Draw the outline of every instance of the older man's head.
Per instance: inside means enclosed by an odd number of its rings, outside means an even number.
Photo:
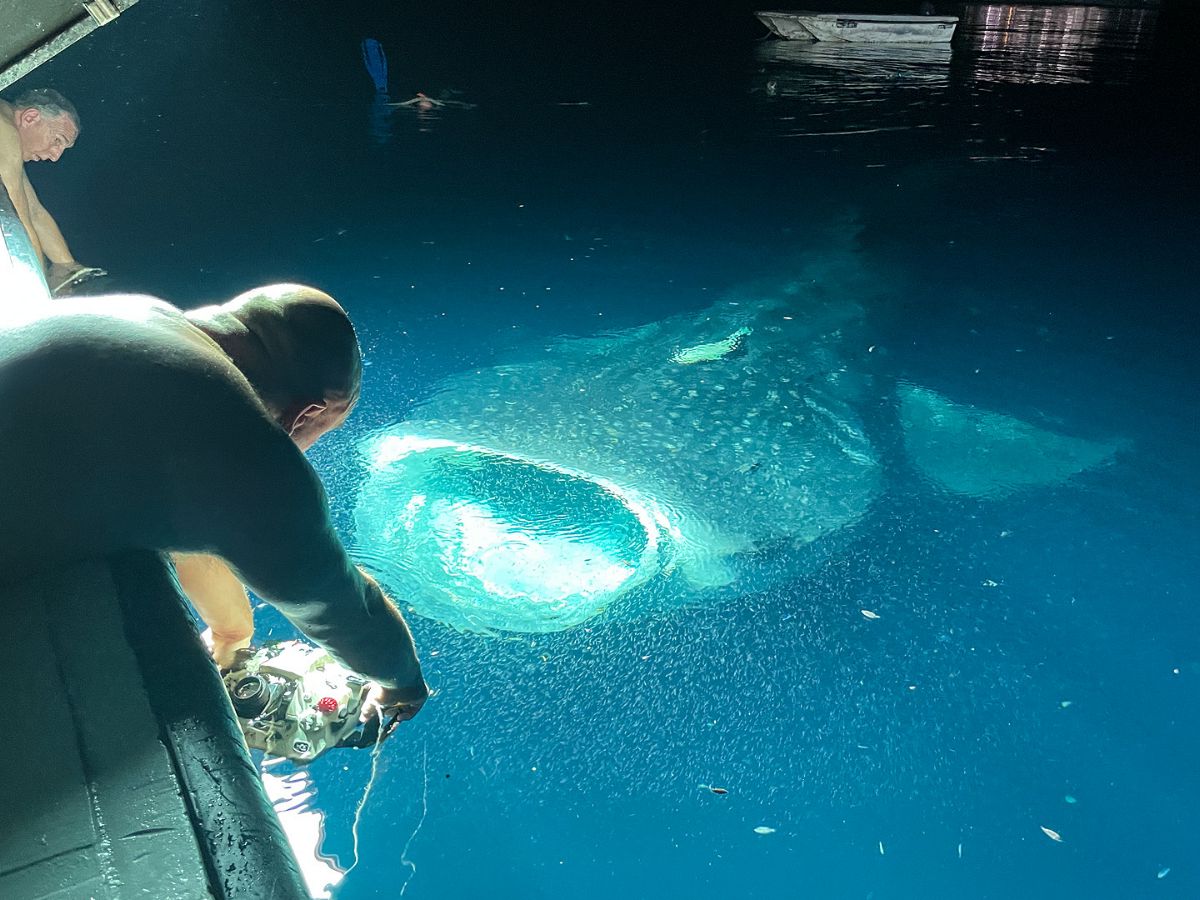
[[[79,116],[74,106],[58,92],[50,89],[35,89],[22,94],[12,103],[14,121],[19,137],[23,161],[27,162],[44,160],[57,161],[67,149],[74,145],[81,131]]]

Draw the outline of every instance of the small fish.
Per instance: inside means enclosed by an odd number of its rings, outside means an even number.
[[[885,849],[884,845],[881,840],[878,845],[880,856],[885,855]]]
[[[697,786],[701,789],[707,790],[716,795],[726,795],[730,792],[726,788],[714,786],[707,784],[701,784]]]
[[[1156,876],[1158,879],[1162,879],[1166,877],[1171,871],[1170,867],[1165,867],[1160,869]]]
[[[1065,709],[1072,705],[1073,701],[1069,700],[1064,700],[1060,702],[1060,707]]]
[[[865,609],[861,609],[860,611],[863,617],[869,620],[876,620],[880,618],[878,614],[870,610]]]
[[[959,859],[962,859],[963,853],[963,846],[961,842],[957,846],[957,854]]]
[[[1058,842],[1062,842],[1063,839],[1059,833],[1051,829],[1044,826],[1040,826],[1042,832],[1053,841]]]
[[[753,831],[757,834],[762,835],[766,835],[775,833],[776,829],[765,825],[761,825],[754,828]]]
[[[1069,794],[1064,796],[1065,802],[1069,804],[1075,804],[1078,800],[1072,795]]]

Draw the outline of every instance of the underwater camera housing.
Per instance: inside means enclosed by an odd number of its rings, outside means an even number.
[[[335,747],[368,747],[376,741],[380,722],[359,723],[359,715],[369,687],[366,679],[341,665],[326,651],[295,639],[237,651],[233,666],[221,674],[249,747],[299,763],[308,763]]]

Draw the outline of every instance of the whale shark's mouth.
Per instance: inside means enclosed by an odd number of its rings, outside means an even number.
[[[462,630],[541,632],[561,630],[586,621],[669,566],[675,540],[667,511],[650,499],[609,481],[555,465],[449,440],[391,433],[374,438],[365,447],[372,476],[364,486],[354,515],[361,556],[407,608]],[[387,547],[386,554],[370,548]]]

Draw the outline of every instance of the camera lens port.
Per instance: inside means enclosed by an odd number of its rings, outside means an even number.
[[[235,684],[231,693],[232,704],[237,715],[242,718],[255,718],[263,712],[267,705],[270,698],[269,686],[266,680],[256,675],[250,675],[241,679]]]

